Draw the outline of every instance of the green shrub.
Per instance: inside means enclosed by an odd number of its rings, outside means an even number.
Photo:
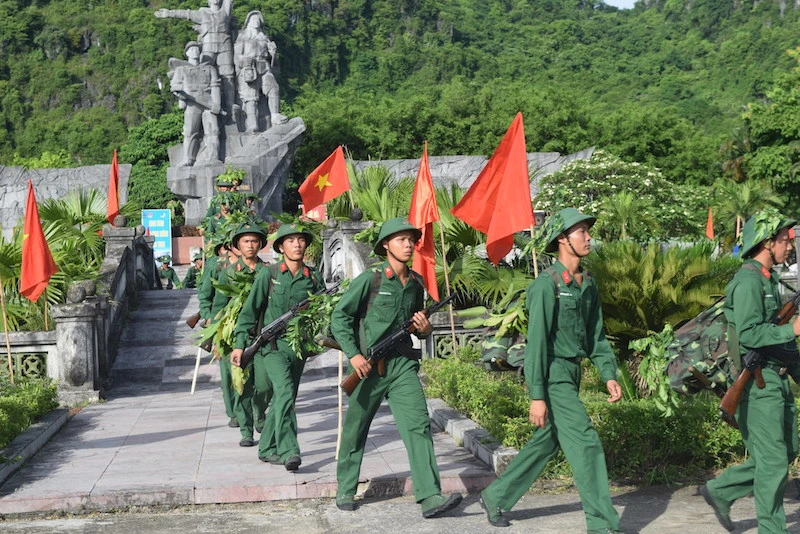
[[[717,399],[702,395],[684,398],[674,417],[663,417],[654,398],[608,403],[605,389],[595,369],[585,360],[581,397],[605,448],[609,476],[615,480],[649,484],[701,479],[709,472],[741,461],[745,452],[740,433],[717,419]],[[479,353],[474,347],[460,350],[456,358],[427,360],[423,362],[428,396],[441,398],[453,408],[473,419],[504,445],[519,449],[531,438],[535,427],[528,421],[529,400],[525,386],[514,373],[487,372],[478,365]],[[547,479],[571,477],[571,469],[560,451],[549,463],[540,478]]]
[[[56,384],[50,379],[31,378],[21,379],[12,385],[6,377],[0,377],[0,448],[7,446],[13,439],[32,424],[58,406]]]

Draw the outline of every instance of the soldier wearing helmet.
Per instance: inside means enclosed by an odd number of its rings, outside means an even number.
[[[524,372],[531,401],[529,419],[538,428],[529,442],[522,448],[503,474],[481,493],[480,502],[491,525],[501,527],[511,525],[502,513],[511,509],[537,478],[551,457],[561,448],[573,470],[575,483],[579,490],[589,533],[617,533],[619,526],[619,517],[611,502],[604,451],[599,438],[578,395],[579,391],[582,359],[589,358],[597,369],[610,394],[608,402],[616,402],[622,397],[622,390],[616,379],[616,358],[605,336],[598,290],[593,278],[581,266],[581,260],[590,253],[590,229],[597,219],[568,207],[551,216],[543,227],[544,251],[557,255],[557,261],[532,281],[526,292],[529,326],[524,368]]]
[[[754,494],[759,532],[787,532],[783,501],[789,466],[798,453],[798,431],[796,407],[787,376],[800,379],[800,359],[795,338],[800,334],[800,322],[796,318],[791,324],[777,325],[771,321],[781,306],[779,291],[779,275],[771,267],[786,261],[793,247],[795,220],[784,217],[772,208],[756,213],[745,223],[741,237],[741,253],[745,261],[728,286],[723,310],[729,324],[729,331],[735,332],[740,357],[753,349],[761,355],[764,388],[759,388],[753,379],[747,384],[736,413],[736,418],[749,454],[746,462],[729,468],[699,490],[724,528],[734,531],[729,508],[738,499],[749,494]]]

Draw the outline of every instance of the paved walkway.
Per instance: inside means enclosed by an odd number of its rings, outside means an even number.
[[[303,465],[296,474],[257,460],[257,448],[239,448],[239,429],[228,428],[219,386],[219,367],[204,353],[195,395],[189,395],[196,354],[193,333],[183,321],[198,309],[194,290],[148,291],[130,318],[122,339],[106,401],[83,408],[33,459],[0,488],[0,514],[46,511],[112,510],[134,505],[162,504],[171,505],[246,502],[334,496],[337,413],[338,352],[331,351],[310,360],[300,386],[297,405]],[[373,496],[408,494],[411,489],[408,458],[387,406],[382,407],[373,423],[362,469],[360,491]],[[484,487],[494,478],[493,473],[439,429],[434,437],[444,492],[469,491]]]

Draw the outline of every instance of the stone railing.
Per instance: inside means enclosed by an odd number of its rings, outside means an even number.
[[[140,291],[155,287],[156,267],[153,255],[153,237],[145,236],[143,227],[131,228],[106,226],[103,231],[106,242],[106,254],[97,280],[74,283],[68,290],[67,303],[53,306],[50,312],[56,326],[55,331],[39,332],[17,332],[10,335],[11,352],[16,374],[23,376],[47,376],[58,381],[59,402],[66,405],[98,400],[100,391],[109,377],[116,355],[125,317],[130,307],[136,303]],[[123,220],[114,220],[119,226],[125,225]]]

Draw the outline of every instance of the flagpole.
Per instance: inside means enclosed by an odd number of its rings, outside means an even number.
[[[14,382],[14,377],[12,357],[10,345],[10,341],[7,317],[4,296],[4,290],[2,284],[2,279],[0,279],[0,307],[2,307],[2,316],[5,335],[9,373],[10,381],[13,386]]]
[[[48,325],[48,311],[47,290],[47,285],[44,290],[44,295],[43,293],[44,299],[44,330],[47,331],[49,330]]]
[[[536,251],[535,246],[531,246],[532,253],[532,257],[534,272],[535,277],[538,277],[538,267]],[[535,225],[531,225],[530,229],[531,235],[531,240],[535,239],[534,238],[534,231]]]
[[[444,270],[446,289],[448,296],[451,292],[448,269],[448,264],[446,258],[444,231],[444,226],[440,219],[439,223],[440,227],[440,237],[442,248],[443,268]],[[452,300],[449,305],[449,314],[453,348],[453,355],[456,356],[457,344],[455,331],[454,314]]]

